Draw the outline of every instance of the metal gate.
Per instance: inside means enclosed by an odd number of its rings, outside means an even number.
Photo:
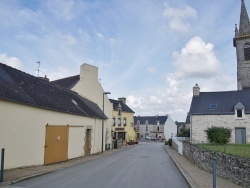
[[[235,143],[238,144],[246,144],[246,129],[244,128],[235,128]]]
[[[63,161],[68,160],[68,143],[69,127],[67,126],[53,126],[47,125],[46,128],[45,150],[45,154],[44,163],[45,165]]]

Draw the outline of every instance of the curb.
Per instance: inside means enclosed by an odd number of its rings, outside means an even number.
[[[168,150],[166,146],[164,146],[165,149],[175,164],[181,173],[184,177],[191,188],[199,188],[198,184],[195,182],[195,181],[186,171],[181,165],[178,161],[177,162]]]

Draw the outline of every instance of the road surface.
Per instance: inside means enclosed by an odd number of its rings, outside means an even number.
[[[186,181],[179,171],[166,151],[162,143],[147,142],[145,143],[139,143],[139,144],[109,155],[68,168],[33,178],[19,182],[13,185],[13,187],[51,188],[185,188],[189,187]]]

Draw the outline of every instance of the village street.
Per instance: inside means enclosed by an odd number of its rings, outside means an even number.
[[[121,188],[126,187],[131,188],[162,187],[180,187],[184,188],[189,186],[184,178],[181,174],[164,148],[162,143],[156,143],[149,142],[145,143],[140,143],[134,146],[130,146],[128,149],[122,150],[113,154],[109,155],[68,168],[26,180],[12,185],[14,187],[51,187],[55,188],[59,187],[62,188],[66,187],[103,188]]]

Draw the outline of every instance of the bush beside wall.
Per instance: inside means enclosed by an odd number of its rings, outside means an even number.
[[[225,179],[227,179],[233,182],[234,183],[244,187],[250,187],[250,160],[248,160],[244,158],[236,156],[231,156],[221,153],[217,152],[213,152],[200,148],[197,147],[187,142],[183,142],[183,155],[189,159],[192,162],[196,164],[203,169],[209,172],[212,172],[212,163],[213,157],[216,157],[216,161],[217,165],[216,169],[217,175]]]

